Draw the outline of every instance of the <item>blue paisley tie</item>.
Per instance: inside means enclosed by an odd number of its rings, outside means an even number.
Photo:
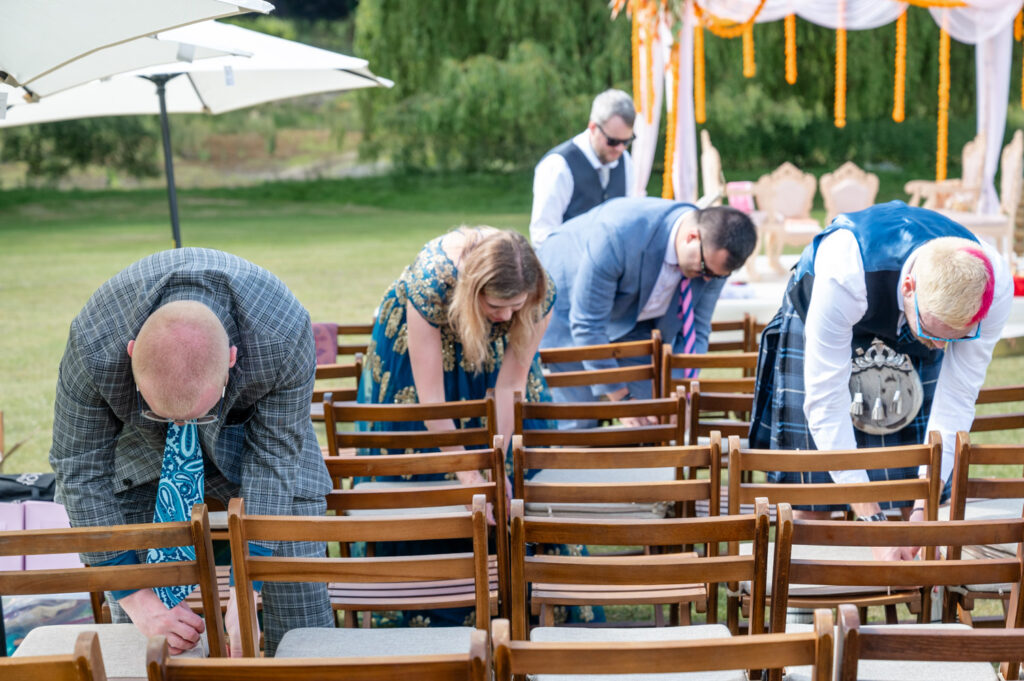
[[[189,521],[193,505],[202,502],[204,497],[204,469],[202,453],[199,443],[197,425],[193,422],[180,425],[172,423],[168,425],[167,436],[153,522]],[[196,559],[194,546],[148,549],[146,563],[191,561]],[[157,595],[168,608],[173,608],[191,593],[195,584],[155,588]]]

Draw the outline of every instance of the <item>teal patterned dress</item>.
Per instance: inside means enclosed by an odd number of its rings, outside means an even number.
[[[408,332],[406,306],[408,302],[441,334],[443,377],[446,401],[480,399],[495,385],[507,344],[508,323],[492,324],[490,352],[480,371],[472,371],[464,361],[462,345],[448,322],[448,309],[458,274],[456,266],[442,248],[443,235],[427,243],[414,261],[387,290],[380,305],[360,380],[358,401],[362,403],[417,403],[418,399],[408,352]],[[473,625],[471,608],[427,611],[374,613],[375,624],[379,626],[432,626]],[[426,542],[392,542],[377,545],[377,555],[404,555],[472,550],[458,542]],[[525,387],[525,399],[532,402],[550,402],[552,397],[541,370],[539,356],[534,356]],[[604,619],[601,608],[574,607],[556,611],[557,615],[570,621],[588,621]],[[546,297],[541,307],[546,315],[553,305],[556,293],[553,281],[548,276]],[[396,422],[385,424],[388,429],[424,430],[421,422]],[[584,546],[546,546],[545,551],[557,553],[586,551]],[[454,473],[411,476],[415,480],[455,479]],[[553,422],[526,420],[526,428],[556,427]],[[400,453],[377,449],[359,451],[365,455]],[[480,427],[475,421],[456,423],[456,427]],[[511,473],[510,447],[506,456],[506,470]],[[361,423],[359,427],[373,429],[379,425]],[[381,476],[373,479],[385,481],[399,478]]]

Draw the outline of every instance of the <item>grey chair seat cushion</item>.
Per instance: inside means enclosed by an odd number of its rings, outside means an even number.
[[[672,504],[668,502],[644,503],[542,503],[530,502],[525,505],[526,515],[553,517],[588,517],[600,516],[622,518],[665,518]],[[536,483],[621,483],[658,482],[672,481],[676,479],[675,468],[628,468],[626,469],[545,469],[538,472],[529,482]]]
[[[456,513],[464,513],[468,510],[466,506],[444,506],[442,507],[422,507],[383,509],[362,509],[346,511],[346,515],[354,516],[377,515],[432,515]],[[361,482],[355,485],[354,489],[363,490],[399,490],[405,487],[409,488],[418,487],[448,487],[458,484],[458,480],[435,480],[433,481],[371,481]]]
[[[792,559],[846,561],[873,561],[871,547],[820,546],[811,545],[797,545],[793,547]],[[870,594],[879,593],[880,587],[866,586],[819,585],[809,584],[791,584],[789,590],[790,597],[828,596]],[[772,551],[768,553],[767,592],[771,595],[774,556]],[[750,555],[751,543],[740,544],[740,554]],[[741,588],[746,594],[751,592],[750,582],[741,582]],[[907,589],[894,589],[894,591],[907,591]],[[884,587],[880,590],[885,591]]]
[[[991,664],[983,662],[962,662],[944,661],[932,662],[908,660],[893,661],[883,660],[861,660],[858,664],[857,678],[870,681],[940,681],[944,680],[957,681],[998,681],[999,677]],[[894,629],[971,629],[966,624],[925,624],[885,625]],[[807,666],[787,668],[785,681],[811,681],[811,668]],[[788,623],[786,629],[787,633],[813,631],[813,625]],[[838,631],[836,631],[834,640],[838,642]]]
[[[726,626],[717,624],[673,627],[639,628],[538,627],[531,630],[530,639],[536,642],[624,642],[698,640],[716,638],[728,638],[731,634]],[[611,679],[630,681],[674,681],[678,680],[695,681],[746,681],[746,673],[741,670],[663,674],[579,675],[558,675],[540,674],[532,677],[537,681],[581,681],[585,679]]]
[[[469,653],[472,627],[407,627],[366,629],[352,628],[300,628],[287,631],[277,648],[275,658],[343,657],[448,654]]]
[[[143,681],[147,679],[146,662],[147,638],[133,623],[118,624],[60,625],[38,627],[30,631],[13,656],[65,655],[73,653],[78,634],[90,631],[97,631],[107,678],[114,679]],[[208,644],[204,633],[199,644],[193,650],[182,652],[181,657],[206,657],[208,653]]]

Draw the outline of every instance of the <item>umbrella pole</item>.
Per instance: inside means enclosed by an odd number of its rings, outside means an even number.
[[[178,212],[176,189],[168,117],[166,106],[165,86],[167,81],[180,74],[150,76],[146,77],[156,85],[160,108],[160,119],[169,206],[174,244],[174,248],[182,248]]]

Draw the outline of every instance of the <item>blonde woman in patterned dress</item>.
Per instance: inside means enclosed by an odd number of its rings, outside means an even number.
[[[488,389],[494,388],[497,412],[497,430],[510,444],[513,425],[513,393],[520,390],[528,401],[551,401],[550,393],[540,368],[537,351],[547,325],[556,292],[527,239],[518,232],[487,227],[462,227],[430,241],[386,292],[381,303],[360,382],[359,401],[365,403],[429,403],[483,398]],[[445,431],[463,426],[448,419],[423,423],[387,424],[387,428],[402,427],[418,430]],[[481,481],[479,472],[461,472],[458,478],[466,485]],[[417,479],[433,479],[444,476],[422,476]],[[386,453],[378,449],[367,453]]]

